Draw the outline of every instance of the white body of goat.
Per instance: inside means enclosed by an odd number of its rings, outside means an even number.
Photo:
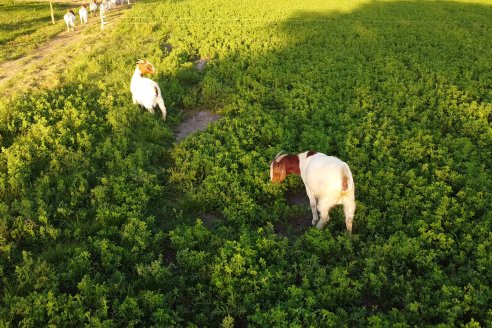
[[[91,16],[95,15],[93,14],[96,13],[98,7],[96,3],[93,1],[91,1],[89,5],[90,13],[91,11]]]
[[[100,3],[100,7],[104,7],[105,11],[109,11],[111,9],[111,5],[112,5],[110,0],[102,0],[101,5]]]
[[[88,14],[87,10],[84,5],[79,9],[79,13],[80,19],[81,24],[87,24],[88,22]]]
[[[70,11],[65,14],[64,16],[64,20],[66,24],[68,32],[69,30],[70,32],[70,28],[73,32],[74,30],[76,18],[75,15],[71,9]]]
[[[101,18],[105,18],[105,14],[108,9],[107,2],[103,1],[99,6],[100,14]]]
[[[140,105],[147,109],[149,112],[154,113],[154,107],[158,106],[162,113],[163,120],[166,120],[166,110],[160,89],[157,83],[150,79],[143,77],[143,75],[155,73],[155,68],[148,62],[144,60],[139,60],[138,62],[131,80],[130,91],[131,89],[133,103]]]
[[[355,186],[349,166],[338,158],[320,153],[312,152],[304,152],[297,155],[285,155],[277,156],[271,165],[271,180],[274,182],[282,182],[288,174],[299,174],[303,180],[310,203],[313,216],[312,222],[320,230],[329,220],[329,210],[336,205],[342,204],[344,208],[346,226],[348,231],[352,233],[352,227],[354,215],[356,207],[355,198]],[[319,210],[320,218],[318,215]]]

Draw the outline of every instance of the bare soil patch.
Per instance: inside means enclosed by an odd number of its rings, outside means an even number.
[[[312,219],[311,212],[309,208],[309,199],[305,193],[297,190],[288,190],[285,195],[285,200],[287,204],[292,205],[293,211],[292,216],[280,222],[277,222],[274,226],[274,231],[278,234],[285,237],[292,238],[296,237],[302,234],[312,226],[311,223]]]
[[[216,223],[217,223],[223,220],[223,218],[219,213],[201,212],[198,216],[202,221],[205,227],[209,228],[207,229],[212,229]]]
[[[199,72],[203,72],[207,66],[208,60],[207,58],[201,58],[195,62],[195,66],[196,68]]]
[[[293,205],[309,205],[309,199],[306,193],[304,192],[299,191],[295,190],[287,190],[285,195],[286,201],[288,204]]]
[[[188,118],[182,123],[178,126],[175,137],[178,142],[190,134],[198,131],[202,131],[206,129],[210,123],[216,121],[221,117],[219,115],[215,114],[208,110],[201,110],[192,116]]]
[[[311,213],[309,210],[309,215],[307,212],[305,213],[298,214],[281,222],[277,222],[274,226],[274,231],[279,235],[289,238],[293,238],[299,236],[312,227],[311,222],[312,220]]]

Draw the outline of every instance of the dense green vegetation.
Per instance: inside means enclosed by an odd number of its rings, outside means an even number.
[[[488,3],[429,1],[328,3],[324,1],[252,1],[242,2],[185,0],[135,4],[112,32],[105,34],[89,54],[82,54],[63,75],[64,87],[26,96],[0,106],[0,320],[7,326],[37,327],[42,326],[221,326],[303,327],[312,326],[465,326],[492,326],[492,192],[492,6]],[[341,209],[334,209],[326,230],[310,228],[310,211],[300,178],[290,176],[282,186],[268,183],[269,162],[281,148],[292,153],[312,149],[340,157],[351,166],[356,186],[357,207],[353,235],[346,234]],[[136,58],[146,58],[154,64],[168,110],[166,122],[131,105],[129,82]],[[223,115],[219,124],[175,144],[172,131],[186,115],[207,107]],[[193,63],[202,56],[210,59],[205,72],[196,71]],[[302,205],[292,200],[292,193],[304,197]]]
[[[61,32],[65,27],[63,20],[63,15],[70,6],[68,3],[53,3],[55,25],[52,24],[49,2],[0,0],[0,62],[15,59],[27,54],[34,49],[47,40],[52,38]]]

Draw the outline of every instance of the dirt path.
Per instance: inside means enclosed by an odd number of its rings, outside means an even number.
[[[106,23],[102,32],[100,28],[100,19],[98,14],[89,18],[87,25],[81,26],[78,15],[76,15],[77,23],[74,31],[69,32],[65,30],[54,38],[48,41],[39,47],[30,54],[18,59],[4,62],[0,64],[0,96],[7,97],[15,91],[28,89],[39,88],[56,87],[59,82],[58,76],[66,67],[72,58],[81,52],[89,51],[91,47],[91,41],[113,27],[118,19],[123,15],[123,11],[130,7],[127,5],[119,5],[112,8],[110,12],[106,15]]]
[[[206,129],[210,123],[214,122],[220,118],[220,116],[211,112],[207,110],[203,110],[196,113],[187,119],[179,125],[175,133],[175,137],[177,141],[180,141],[190,134],[198,131],[202,131]]]

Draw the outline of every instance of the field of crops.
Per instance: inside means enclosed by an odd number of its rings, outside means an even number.
[[[91,53],[82,53],[61,76],[62,86],[0,103],[0,326],[52,327],[323,327],[492,326],[492,4],[488,1],[346,1],[283,0],[263,1],[192,0],[155,2],[142,0],[126,11],[118,25],[95,42]],[[336,156],[350,164],[356,186],[357,208],[352,236],[346,232],[342,208],[335,208],[324,231],[310,227],[311,212],[301,179],[291,175],[283,185],[269,183],[269,163],[279,150],[295,153],[310,149]],[[159,71],[153,78],[160,84],[167,107],[167,122],[132,105],[129,83],[137,58],[147,58]],[[222,117],[207,129],[176,142],[173,135],[181,121],[201,110],[211,110]],[[204,71],[196,69],[199,58],[208,61]]]

